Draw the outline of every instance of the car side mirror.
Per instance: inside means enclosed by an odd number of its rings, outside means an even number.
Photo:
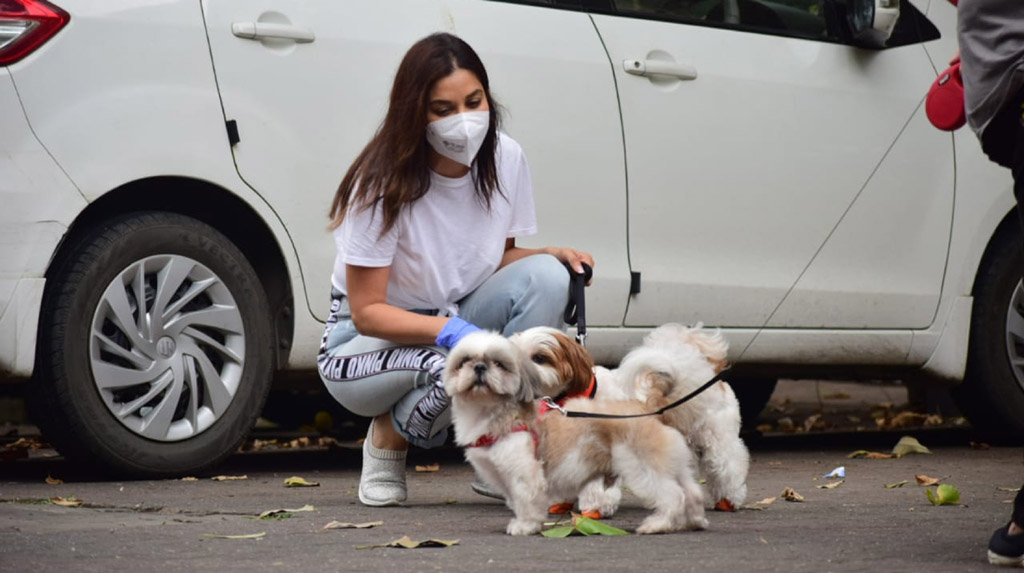
[[[849,0],[847,6],[847,21],[855,43],[867,47],[880,48],[884,47],[892,34],[900,15],[900,0]]]

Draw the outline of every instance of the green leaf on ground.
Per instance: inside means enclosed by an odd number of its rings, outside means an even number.
[[[569,525],[571,526],[560,526],[541,531],[541,533],[544,537],[551,538],[565,538],[576,532],[576,527]]]
[[[587,536],[592,535],[617,536],[629,535],[629,532],[594,519],[576,513],[572,513],[572,525],[557,525],[562,522],[556,522],[554,527],[541,532],[542,535],[549,538],[564,538],[575,534]]]
[[[934,492],[930,489],[926,490],[926,495],[928,499],[932,504],[937,506],[942,505],[959,505],[960,492],[954,486],[947,484],[943,484],[938,486]]]
[[[318,487],[320,484],[317,482],[312,482],[308,481],[301,477],[296,476],[292,476],[284,480],[284,485],[287,487]]]
[[[619,528],[606,524],[594,519],[580,515],[581,516],[574,516],[574,523],[577,530],[586,535],[598,535],[615,536],[628,535],[628,532]]]
[[[902,480],[902,481],[889,484],[885,484],[885,488],[891,489],[896,488],[900,488],[909,483],[909,480]]]

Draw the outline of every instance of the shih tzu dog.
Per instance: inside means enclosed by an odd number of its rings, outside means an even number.
[[[632,350],[614,371],[600,366],[595,368],[596,390],[588,390],[596,400],[633,400],[645,402],[653,396],[671,403],[697,389],[725,368],[728,345],[721,333],[704,331],[702,323],[689,328],[678,324],[666,324],[652,331],[640,346]],[[662,421],[682,432],[699,456],[700,464],[716,509],[733,511],[743,504],[747,493],[746,480],[749,468],[749,452],[739,435],[741,422],[738,401],[728,383],[719,381],[689,401],[662,414]],[[570,356],[573,343],[565,334],[555,329],[540,327],[527,330],[513,338],[538,367],[541,379],[540,385],[553,396],[563,393],[578,393],[588,372],[566,372],[567,367],[578,368]],[[580,495],[579,506],[582,511],[607,516],[615,512],[621,495],[618,489],[598,481],[588,485]]]
[[[653,510],[636,530],[641,534],[667,532],[685,528],[698,530],[707,527],[701,488],[695,481],[692,455],[682,434],[653,417],[620,419],[568,418],[557,412],[541,413],[536,400],[546,388],[542,378],[542,365],[507,338],[493,332],[478,332],[465,337],[449,354],[444,374],[445,389],[450,397],[456,443],[466,448],[466,457],[480,476],[500,490],[514,514],[505,531],[513,535],[527,535],[539,532],[551,501],[575,498],[583,485],[593,480],[618,479]],[[597,401],[584,398],[570,399],[564,406],[572,410],[616,414],[639,414],[666,402],[652,387],[647,404],[635,401]],[[592,363],[582,346],[571,359],[580,361],[589,372]]]

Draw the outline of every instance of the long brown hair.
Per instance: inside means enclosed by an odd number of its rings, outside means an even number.
[[[495,156],[499,120],[498,105],[490,94],[488,76],[480,58],[466,42],[451,34],[435,33],[415,43],[404,56],[395,77],[386,116],[375,135],[349,168],[334,197],[329,214],[332,229],[340,225],[349,208],[373,208],[378,202],[382,205],[383,221],[382,235],[394,225],[402,208],[421,198],[428,191],[430,180],[429,159],[429,145],[426,140],[427,115],[430,93],[436,82],[461,68],[473,73],[481,83],[489,105],[490,125],[471,170],[477,197],[488,207],[495,192],[500,193]]]

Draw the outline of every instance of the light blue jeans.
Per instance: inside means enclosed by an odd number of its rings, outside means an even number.
[[[320,375],[328,391],[343,407],[360,416],[374,417],[390,411],[395,428],[409,442],[424,449],[444,444],[451,421],[446,395],[431,379],[427,372],[446,356],[447,349],[433,345],[404,346],[382,339],[360,335],[354,327],[346,298],[335,290],[318,358]],[[569,274],[566,268],[552,255],[533,255],[519,260],[497,271],[476,290],[459,302],[459,316],[483,329],[498,331],[507,336],[535,326],[564,328],[563,313],[568,301]],[[437,315],[437,310],[413,310],[422,314]]]

